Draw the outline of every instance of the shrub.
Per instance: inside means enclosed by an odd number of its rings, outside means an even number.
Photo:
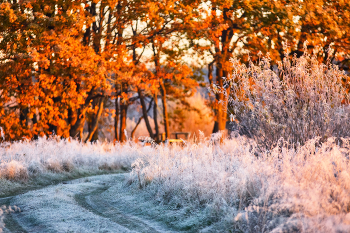
[[[348,102],[348,97],[345,89],[342,84],[342,80],[346,80],[346,74],[330,62],[323,64],[317,61],[316,57],[306,53],[302,56],[290,58],[286,56],[283,61],[273,66],[268,57],[261,58],[256,64],[250,61],[248,66],[240,63],[238,59],[232,59],[233,74],[226,80],[231,89],[229,100],[229,111],[239,122],[239,126],[251,135],[262,145],[269,147],[276,144],[281,137],[290,143],[303,145],[309,139],[319,137],[323,140],[329,137],[344,137],[350,135],[350,126],[349,117],[350,109],[348,105],[342,104]]]

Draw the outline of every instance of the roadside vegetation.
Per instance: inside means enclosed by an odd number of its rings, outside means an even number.
[[[350,203],[350,169],[349,165],[350,139],[329,138],[321,143],[320,137],[308,141],[303,145],[295,148],[286,146],[287,143],[269,150],[262,151],[256,142],[244,136],[237,135],[230,139],[225,139],[219,145],[221,134],[207,138],[202,135],[193,142],[189,142],[184,146],[169,146],[163,145],[142,147],[131,142],[124,145],[99,143],[93,144],[82,144],[74,140],[70,141],[42,138],[35,142],[17,142],[2,148],[1,179],[1,195],[6,196],[19,190],[23,191],[56,183],[69,179],[132,168],[132,172],[124,185],[148,202],[172,210],[172,215],[164,215],[161,220],[182,230],[214,230],[240,232],[277,232],[290,231],[345,232],[349,231],[350,217],[349,213]]]
[[[11,143],[2,143],[0,149],[0,196],[6,196],[30,189],[37,188],[71,179],[98,174],[126,171],[131,169],[131,164],[142,152],[142,148],[132,144],[118,144],[98,142],[92,143],[85,143],[75,140],[61,139],[57,137],[46,138],[44,137],[34,141],[19,141]]]

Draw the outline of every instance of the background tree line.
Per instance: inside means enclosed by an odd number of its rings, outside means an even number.
[[[0,0],[0,125],[4,130],[6,140],[33,138],[54,133],[63,137],[76,137],[82,140],[89,141],[98,139],[98,125],[102,114],[114,114],[114,138],[118,141],[126,140],[124,133],[129,105],[135,104],[140,106],[142,115],[137,124],[144,120],[150,137],[159,138],[160,132],[164,132],[169,137],[168,99],[179,99],[186,107],[186,97],[193,95],[200,83],[197,70],[205,68],[208,72],[206,78],[209,83],[225,89],[225,77],[229,77],[233,70],[230,60],[235,56],[241,58],[241,62],[247,62],[249,58],[258,59],[260,53],[269,53],[272,65],[286,56],[301,56],[304,48],[315,54],[320,61],[330,60],[345,70],[349,68],[350,32],[350,2],[334,0],[312,0],[308,1],[288,0],[273,1],[267,0],[241,0],[237,1],[219,0],[206,1],[196,0],[143,0],[110,0],[92,1],[48,0],[6,1]],[[215,117],[214,132],[225,129],[227,114],[227,100],[221,92],[210,97]],[[206,61],[201,66],[192,64],[183,57],[190,55]],[[148,115],[152,111],[155,128],[153,129]],[[162,105],[162,115],[158,117],[157,106]],[[107,102],[113,104],[113,110],[106,107]],[[163,125],[159,125],[159,117],[162,117]],[[329,52],[330,47],[334,53]]]

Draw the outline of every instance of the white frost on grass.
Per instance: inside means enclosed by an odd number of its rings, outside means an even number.
[[[49,180],[52,179],[64,179],[66,176],[78,173],[82,173],[86,175],[93,174],[100,171],[114,171],[124,169],[129,169],[131,164],[138,156],[142,152],[142,148],[133,142],[129,142],[125,144],[116,143],[116,144],[104,142],[88,143],[87,144],[71,139],[61,139],[55,137],[53,138],[40,138],[35,141],[22,141],[10,143],[2,143],[0,146],[0,195],[10,192],[13,189],[21,186],[34,178],[44,177]]]
[[[293,149],[282,146],[266,152],[259,152],[254,142],[241,137],[230,140],[225,140],[221,146],[204,141],[194,144],[189,144],[183,148],[174,148],[160,147],[156,148],[151,156],[144,156],[135,161],[129,182],[137,189],[141,188],[144,195],[163,205],[170,206],[179,210],[185,209],[200,210],[205,213],[204,219],[198,220],[195,228],[205,231],[219,230],[224,231],[263,232],[305,231],[330,232],[350,232],[350,169],[349,162],[350,146],[349,139],[343,139],[341,143],[331,139],[321,145],[317,139],[311,140],[304,146]],[[182,221],[186,221],[187,217],[183,214]]]
[[[303,146],[280,145],[274,149],[262,151],[254,141],[238,136],[221,144],[215,138],[207,139],[202,135],[196,142],[188,143],[182,147],[174,145],[170,146],[162,145],[143,147],[131,142],[116,145],[104,143],[90,144],[85,145],[75,141],[44,139],[34,142],[13,143],[9,147],[3,146],[1,150],[1,171],[2,183],[9,187],[14,184],[11,180],[25,181],[40,174],[47,176],[73,173],[75,169],[86,169],[90,171],[102,169],[107,170],[117,166],[132,166],[133,169],[124,191],[129,190],[130,196],[137,197],[134,206],[126,205],[129,197],[116,191],[103,194],[108,203],[122,207],[124,211],[134,215],[140,214],[165,224],[172,229],[181,231],[264,232],[286,232],[290,231],[321,232],[350,232],[350,167],[349,163],[350,147],[350,139],[333,139],[323,142],[318,139],[310,140]],[[71,201],[69,195],[63,199],[58,194],[51,196],[59,201]]]

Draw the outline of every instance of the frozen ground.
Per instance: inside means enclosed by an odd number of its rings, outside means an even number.
[[[176,226],[172,227],[161,221],[161,215],[170,212],[165,208],[158,207],[142,199],[138,193],[133,192],[126,185],[125,178],[127,174],[118,174],[102,175],[79,179],[35,190],[16,196],[0,199],[0,204],[12,205],[13,211],[4,215],[4,221],[5,225],[4,232],[169,232],[176,231]]]

